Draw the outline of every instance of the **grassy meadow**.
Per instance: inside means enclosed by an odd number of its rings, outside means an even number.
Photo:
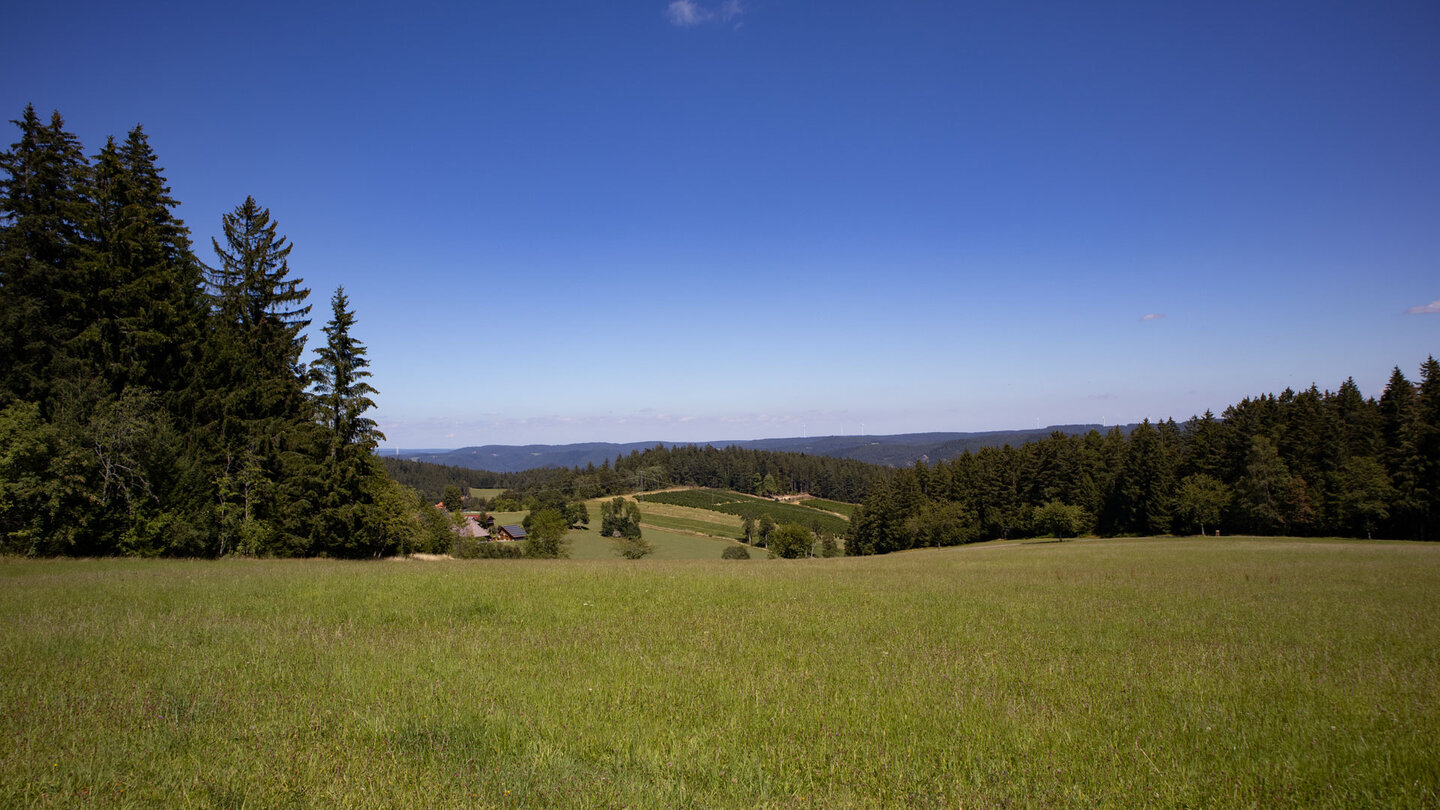
[[[282,561],[0,560],[0,806],[357,807],[1435,807],[1440,798],[1440,544],[1226,538],[1000,543],[878,557],[779,561]]]

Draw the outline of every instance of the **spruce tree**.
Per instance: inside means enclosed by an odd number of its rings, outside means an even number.
[[[219,552],[294,554],[308,551],[310,488],[300,483],[312,452],[313,436],[305,370],[301,362],[310,307],[304,303],[309,293],[291,273],[287,258],[292,248],[266,209],[249,197],[222,218],[223,240],[211,239],[219,265],[206,271],[206,295],[211,314],[207,348],[208,393],[200,408],[206,432],[210,464],[215,468],[211,496]]]
[[[92,178],[92,247],[86,267],[90,305],[89,323],[74,342],[77,369],[93,369],[93,377],[73,380],[69,393],[72,423],[78,423],[85,444],[94,450],[102,502],[113,492],[112,509],[123,510],[123,516],[105,520],[106,525],[129,524],[117,542],[119,550],[130,553],[206,553],[204,531],[198,520],[207,475],[201,465],[194,431],[196,408],[205,382],[198,370],[206,316],[201,295],[201,265],[192,252],[188,227],[175,213],[177,206],[142,127],[134,127],[121,144],[111,138],[96,157]],[[117,481],[113,473],[116,466],[132,471]]]
[[[1422,462],[1416,450],[1418,402],[1416,388],[1396,366],[1378,402],[1383,452],[1383,463],[1395,490],[1395,495],[1390,511],[1392,535],[1402,537],[1416,537],[1419,531],[1419,500],[1417,489]]]
[[[116,394],[133,385],[154,390],[176,414],[187,418],[193,411],[194,364],[205,312],[201,295],[201,266],[192,251],[188,228],[173,212],[177,206],[142,127],[135,127],[121,145],[110,139],[97,157],[94,175],[95,244],[89,277],[95,312],[84,339],[85,355],[97,363],[99,374]]]
[[[40,403],[44,416],[52,413],[51,388],[59,375],[65,349],[87,322],[88,289],[82,274],[90,242],[89,167],[77,138],[64,130],[64,121],[56,111],[47,126],[40,121],[32,104],[15,123],[20,130],[20,139],[0,156],[0,405],[24,401]]]
[[[378,442],[384,439],[373,420],[363,414],[375,406],[370,396],[378,392],[365,380],[371,377],[365,346],[350,334],[355,321],[342,285],[331,298],[333,317],[324,328],[327,339],[326,345],[318,349],[311,376],[320,411],[321,423],[327,428],[331,459],[353,452],[372,453]]]
[[[384,437],[373,420],[364,414],[374,406],[371,396],[378,392],[367,382],[370,375],[364,345],[350,333],[356,320],[342,286],[332,297],[332,318],[324,327],[327,343],[319,348],[310,372],[317,420],[321,433],[317,504],[317,538],[322,550],[341,556],[377,556],[392,550],[396,541],[384,531],[385,520],[376,497],[389,480],[373,451]]]
[[[1421,367],[1421,379],[1417,392],[1414,428],[1416,457],[1418,461],[1416,473],[1416,493],[1420,515],[1420,526],[1416,539],[1431,540],[1440,536],[1440,362],[1430,355]]]

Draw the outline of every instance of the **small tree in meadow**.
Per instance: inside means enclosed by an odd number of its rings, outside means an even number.
[[[548,559],[569,557],[568,543],[564,540],[569,527],[561,511],[553,509],[546,509],[532,514],[528,520],[527,537],[524,544],[525,557]]]
[[[588,526],[589,520],[589,514],[585,503],[577,501],[567,504],[563,511],[566,519],[571,527]]]
[[[602,503],[601,509],[602,523],[601,532],[605,537],[628,537],[637,538],[641,536],[640,522],[641,514],[637,503],[618,496],[608,502]]]
[[[776,523],[772,517],[767,513],[763,513],[760,517],[757,525],[760,541],[760,545],[768,547],[770,540],[770,536],[776,527]]]
[[[1056,501],[1050,501],[1035,510],[1033,517],[1033,524],[1037,532],[1050,535],[1061,539],[1075,536],[1089,529],[1089,516],[1082,507],[1066,504]]]
[[[768,548],[771,557],[790,558],[810,557],[815,538],[813,533],[807,528],[797,523],[787,523],[779,526],[770,533]]]
[[[1198,525],[1201,536],[1206,534],[1206,527],[1218,525],[1221,514],[1231,501],[1231,492],[1225,484],[1212,476],[1204,474],[1194,474],[1187,477],[1182,481],[1177,502],[1177,514],[1185,521],[1192,525]]]

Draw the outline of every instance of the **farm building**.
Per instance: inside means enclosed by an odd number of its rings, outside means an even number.
[[[462,537],[476,538],[481,539],[490,539],[490,532],[485,528],[473,517],[466,515],[462,525],[456,529],[457,533]]]
[[[498,528],[494,539],[505,541],[516,541],[523,540],[528,536],[523,526],[511,524],[513,525],[505,525]]]

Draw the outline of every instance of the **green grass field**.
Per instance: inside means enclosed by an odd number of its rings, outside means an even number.
[[[494,520],[496,526],[509,525],[520,525],[529,514],[528,510],[520,510],[522,511],[504,512],[491,512],[490,515]]]
[[[740,516],[713,510],[648,502],[639,502],[643,525],[733,539],[742,535],[742,521]]]
[[[1230,539],[996,543],[870,558],[764,562],[627,560],[379,562],[295,561],[0,561],[0,806],[381,807],[1436,807],[1440,793],[1440,544]]]
[[[722,552],[729,545],[739,545],[736,541],[663,530],[645,525],[641,533],[654,549],[652,555],[646,559],[667,560],[719,560]],[[572,530],[567,537],[570,541],[570,558],[576,560],[619,560],[612,541],[600,536],[597,521],[589,530]],[[766,558],[767,552],[763,549],[749,549],[756,558]]]

